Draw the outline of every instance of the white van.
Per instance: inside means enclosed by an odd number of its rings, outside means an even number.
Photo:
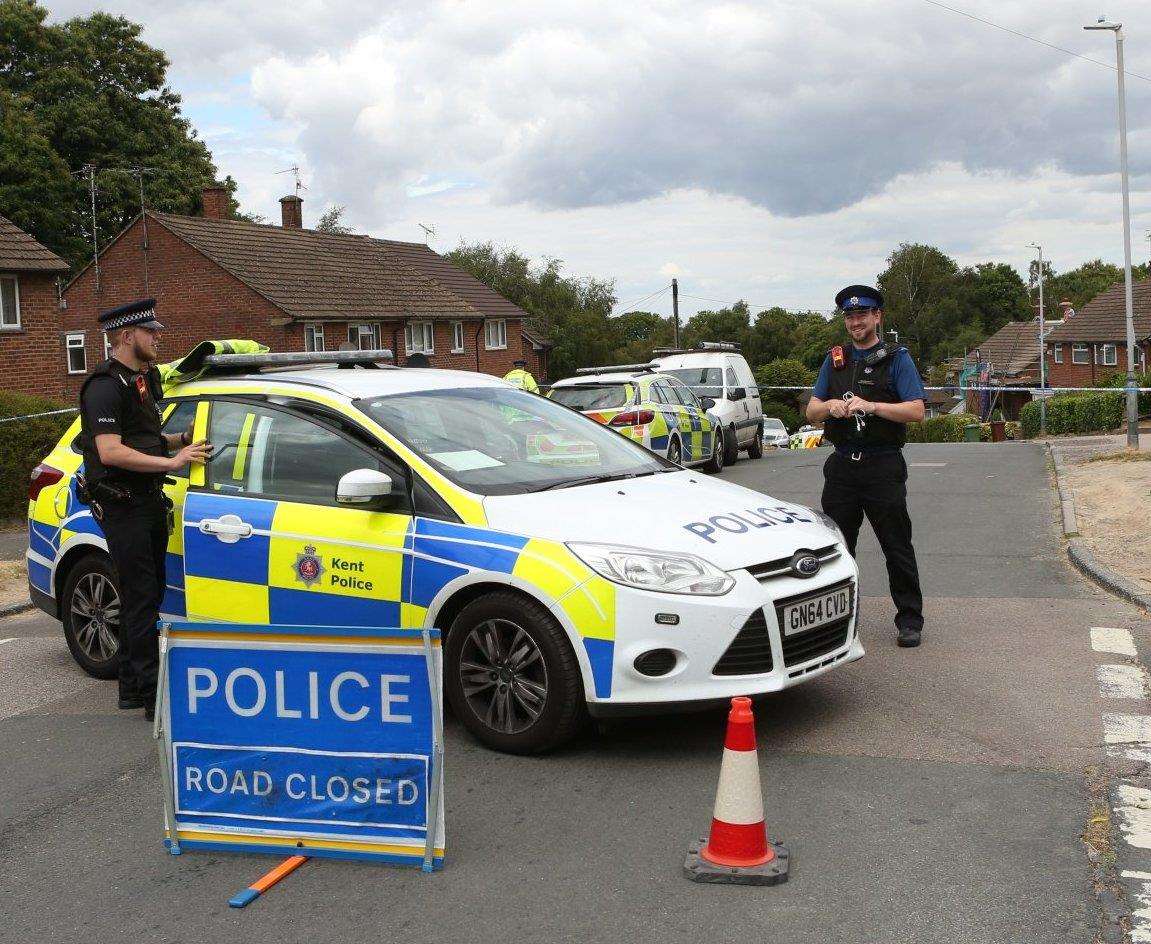
[[[660,372],[676,377],[701,397],[711,397],[716,403],[708,412],[722,424],[727,453],[724,463],[729,464],[736,462],[739,450],[746,450],[750,458],[760,458],[763,453],[763,412],[759,391],[750,367],[735,344],[719,342],[703,342],[695,349],[656,349],[653,359]]]

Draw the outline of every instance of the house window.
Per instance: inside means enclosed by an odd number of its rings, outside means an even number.
[[[305,351],[310,352],[322,352],[325,350],[324,327],[320,324],[304,324]]]
[[[1072,344],[1072,363],[1083,365],[1090,363],[1090,353],[1087,344]]]
[[[16,277],[2,277],[0,281],[0,329],[17,329],[21,327],[18,283]]]
[[[85,333],[66,334],[66,344],[67,366],[69,374],[80,374],[87,372],[85,342]]]
[[[507,339],[506,320],[499,319],[497,320],[490,320],[485,323],[485,346],[487,350],[506,349],[507,345]]]
[[[375,350],[379,348],[378,324],[348,324],[348,340],[359,350]]]
[[[406,354],[421,353],[429,355],[434,353],[434,341],[433,324],[429,321],[410,321],[405,326],[405,336]]]
[[[456,321],[451,324],[452,332],[452,345],[451,349],[453,353],[461,353],[465,351],[464,336],[464,325],[462,321]]]
[[[1105,366],[1117,366],[1117,348],[1116,344],[1103,344],[1101,347],[1101,363]]]
[[[1063,348],[1062,344],[1055,344],[1053,347],[1053,355],[1054,363],[1061,364],[1064,362],[1063,353]]]

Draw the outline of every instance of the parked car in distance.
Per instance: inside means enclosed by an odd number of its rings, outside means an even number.
[[[723,430],[726,453],[724,461],[727,465],[736,462],[740,450],[746,450],[749,458],[756,459],[763,455],[762,404],[757,384],[746,359],[740,354],[738,345],[722,342],[703,342],[693,349],[658,349],[653,352],[653,361],[660,372],[676,377],[701,397],[711,397],[717,402],[709,411],[718,421]]]
[[[778,448],[789,448],[790,437],[784,424],[780,419],[773,417],[765,417],[763,421],[763,430],[762,439],[763,445]]]

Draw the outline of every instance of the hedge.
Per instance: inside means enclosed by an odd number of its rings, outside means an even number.
[[[4,423],[0,423],[0,520],[25,517],[27,508],[27,494],[31,470],[52,450],[63,433],[75,419],[75,412],[56,416]],[[67,408],[71,405],[40,397],[4,391],[0,391],[0,418],[32,414]]]
[[[918,423],[909,424],[907,428],[907,441],[912,442],[964,442],[964,428],[971,424],[979,424],[979,417],[964,412],[962,414],[949,414],[930,418]]]

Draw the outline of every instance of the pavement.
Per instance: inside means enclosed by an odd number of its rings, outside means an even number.
[[[717,712],[615,721],[554,756],[514,758],[480,749],[450,717],[447,726],[447,867],[435,876],[338,861],[313,861],[245,911],[228,909],[227,899],[272,866],[266,857],[216,854],[167,855],[160,844],[159,786],[153,742],[140,715],[116,712],[114,685],[89,680],[72,663],[56,623],[35,612],[0,621],[0,752],[8,759],[0,788],[0,940],[171,941],[431,938],[448,941],[688,942],[771,938],[795,943],[1089,944],[1103,932],[1095,887],[1109,856],[1089,856],[1081,834],[1101,813],[1098,785],[1108,701],[1102,696],[1091,627],[1113,627],[1145,646],[1149,626],[1142,613],[1087,583],[1067,563],[1044,449],[1036,444],[909,446],[911,506],[927,607],[924,647],[897,650],[882,558],[868,527],[861,541],[863,659],[757,706],[765,808],[772,837],[789,845],[793,859],[789,883],[769,888],[693,885],[680,875],[687,846],[708,830],[725,725]],[[775,453],[730,467],[723,477],[778,497],[817,505],[826,450]]]
[[[0,561],[21,560],[27,548],[28,534],[26,526],[15,529],[0,529]]]

